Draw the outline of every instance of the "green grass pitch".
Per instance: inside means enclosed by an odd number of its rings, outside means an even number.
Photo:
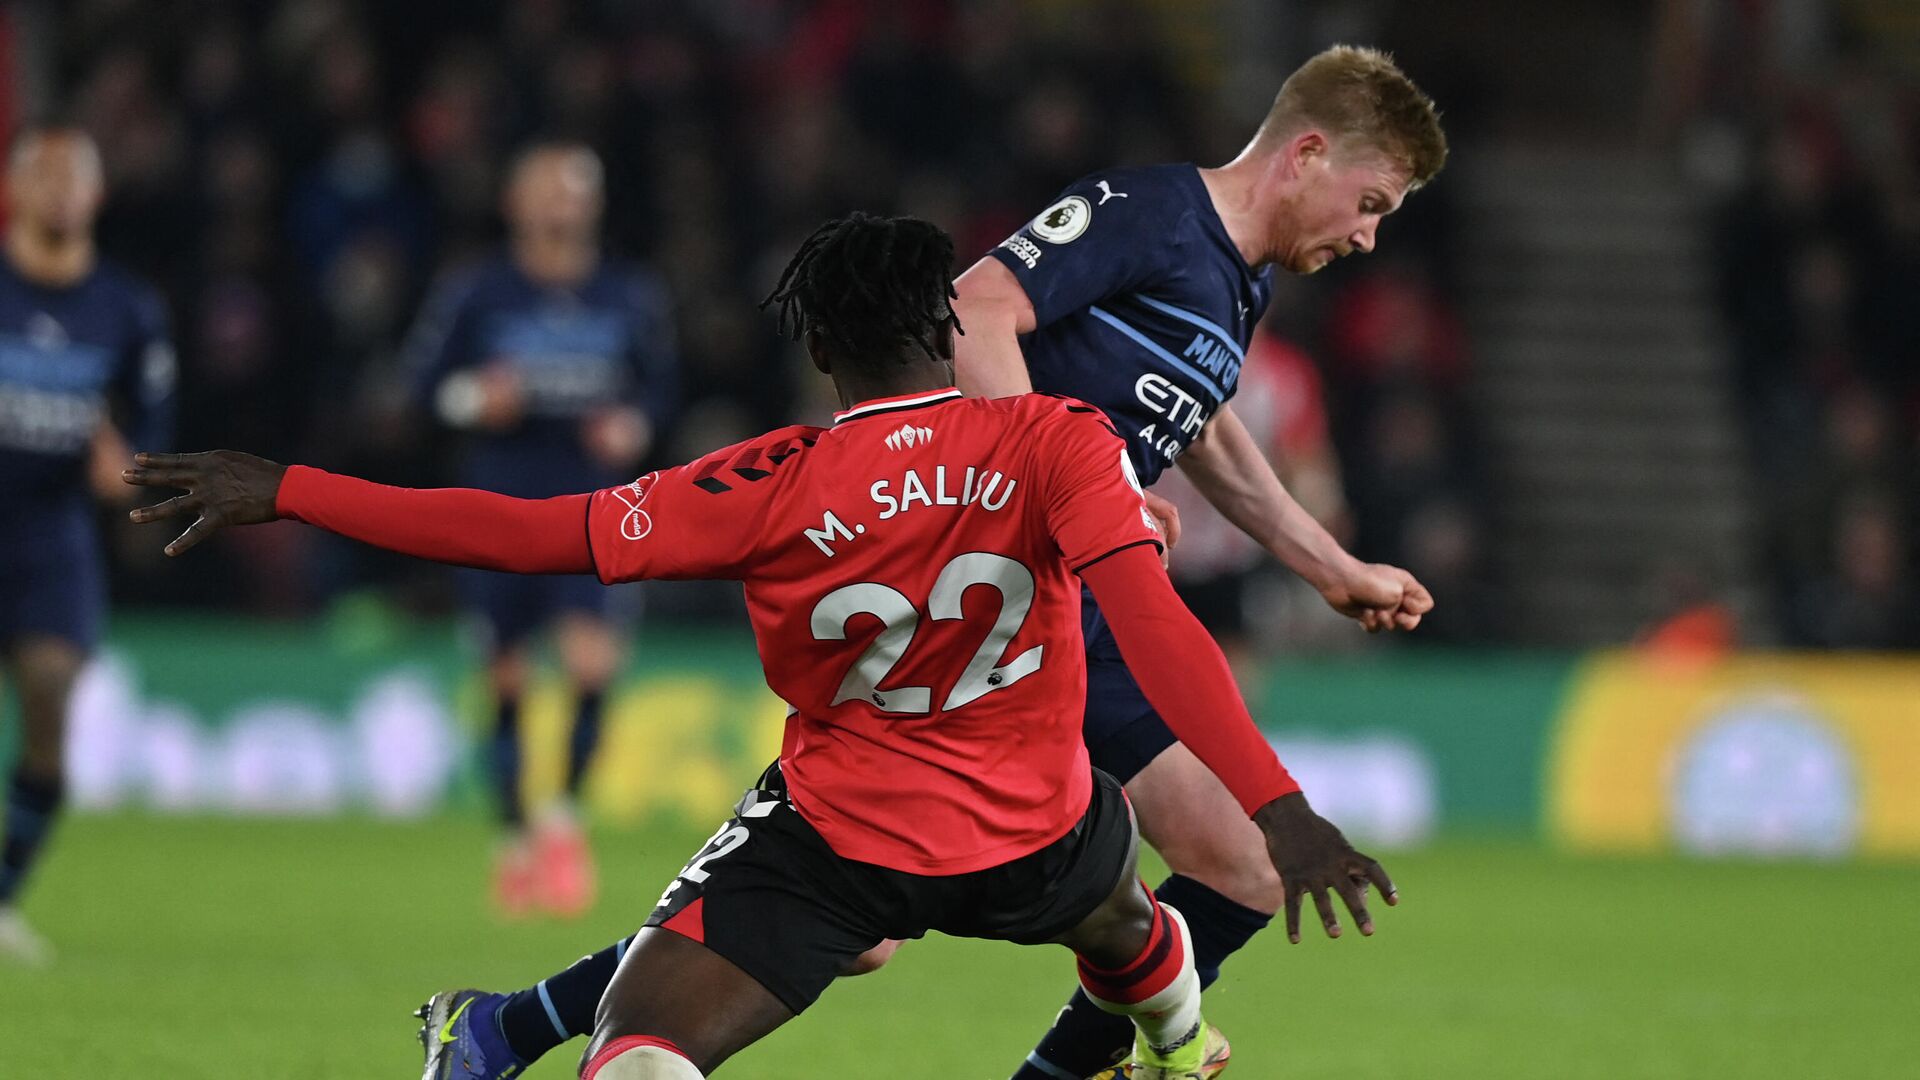
[[[1858,863],[1718,864],[1557,856],[1518,841],[1452,842],[1386,859],[1406,895],[1372,939],[1257,939],[1209,996],[1208,1012],[1234,1039],[1239,1080],[1318,1076],[1369,1078],[1913,1077],[1920,1074],[1920,866]],[[410,1011],[431,989],[459,985],[518,987],[619,936],[635,925],[704,832],[602,832],[604,891],[597,913],[580,923],[494,924],[483,897],[491,835],[481,821],[447,818],[410,826],[351,820],[318,823],[82,816],[66,821],[26,909],[63,952],[47,973],[0,967],[0,1077],[45,1080],[123,1076],[252,1080],[411,1077],[419,1070]],[[1005,1079],[1070,987],[1071,964],[1063,951],[936,939],[909,946],[885,972],[839,984],[817,1008],[729,1064],[719,1075],[790,1080]],[[575,1055],[562,1050],[527,1074],[536,1080],[570,1077]]]

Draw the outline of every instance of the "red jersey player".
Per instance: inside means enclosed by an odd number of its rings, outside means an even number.
[[[142,455],[128,482],[189,492],[132,514],[135,521],[196,518],[166,550],[177,555],[222,526],[291,517],[394,550],[462,565],[530,573],[595,573],[604,581],[713,577],[742,581],[768,684],[792,707],[781,756],[667,890],[608,987],[581,1075],[609,1080],[698,1078],[808,1006],[855,958],[882,940],[943,933],[1071,947],[1090,997],[1138,1025],[1135,1077],[1198,1077],[1219,1037],[1199,1017],[1199,989],[1181,919],[1137,883],[1132,819],[1117,783],[1090,768],[1080,730],[1085,675],[1079,628],[1080,580],[1091,588],[1136,667],[1149,698],[1269,835],[1271,858],[1292,889],[1312,893],[1328,923],[1335,891],[1367,933],[1366,886],[1396,899],[1386,873],[1314,813],[1251,723],[1218,651],[1173,594],[1122,441],[1097,409],[1063,397],[964,400],[952,386],[951,239],[927,222],[854,216],[825,224],[796,254],[772,300],[848,406],[829,428],[789,427],[610,490],[528,501],[469,490],[401,490],[240,454]],[[469,1009],[450,1001],[439,1037],[464,1057],[429,1063],[431,1076],[502,1075],[501,1061],[473,1061],[485,1042],[448,1037]]]

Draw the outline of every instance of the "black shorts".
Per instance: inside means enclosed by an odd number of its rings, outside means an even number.
[[[757,980],[797,1014],[807,1008],[855,958],[885,939],[912,939],[935,930],[949,935],[1036,944],[1051,941],[1079,924],[1114,892],[1134,858],[1135,835],[1131,812],[1119,783],[1096,770],[1088,812],[1064,837],[1037,851],[997,867],[951,876],[918,875],[843,858],[791,807],[777,763],[743,796],[732,817],[682,870],[646,923],[698,940]]]

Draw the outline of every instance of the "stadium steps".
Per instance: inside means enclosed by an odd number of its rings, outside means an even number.
[[[1461,285],[1475,368],[1474,401],[1493,483],[1491,557],[1515,596],[1517,630],[1530,643],[1585,645],[1625,641],[1653,615],[1646,582],[1671,564],[1701,568],[1726,584],[1743,617],[1754,612],[1751,487],[1732,398],[1724,336],[1714,311],[1700,207],[1660,159],[1617,148],[1508,147],[1459,155],[1463,250]]]

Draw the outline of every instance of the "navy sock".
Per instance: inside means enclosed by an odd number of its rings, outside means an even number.
[[[566,790],[569,796],[577,798],[586,773],[600,740],[604,707],[604,690],[581,690],[576,703],[574,723],[570,739]]]
[[[621,957],[634,938],[630,937],[587,957],[532,987],[509,995],[497,1013],[500,1029],[511,1051],[528,1064],[570,1039],[592,1033],[598,1003],[612,979]]]
[[[1159,900],[1179,911],[1187,923],[1197,973],[1204,990],[1218,979],[1222,963],[1271,922],[1271,916],[1239,904],[1191,878],[1173,874],[1155,890]]]
[[[520,735],[520,702],[517,696],[501,695],[497,701],[495,725],[488,743],[487,765],[496,796],[496,803],[503,823],[511,829],[518,829],[524,824],[524,813],[520,798],[519,781],[521,762]]]
[[[11,776],[6,795],[4,836],[0,838],[0,906],[11,905],[36,859],[53,825],[62,802],[64,786],[60,778],[37,777],[20,768]]]
[[[1082,991],[1077,991],[1012,1080],[1080,1080],[1121,1060],[1132,1051],[1135,1027],[1128,1018],[1101,1011]],[[1272,917],[1242,906],[1194,880],[1174,874],[1155,891],[1156,898],[1179,911],[1186,922],[1197,974],[1204,989],[1218,979],[1222,962],[1270,922]]]

